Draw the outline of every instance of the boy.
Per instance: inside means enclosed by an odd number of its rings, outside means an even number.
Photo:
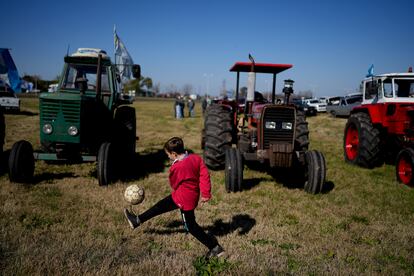
[[[144,222],[156,216],[176,209],[180,209],[185,229],[208,248],[207,258],[215,257],[219,257],[224,254],[224,250],[214,238],[207,235],[197,223],[195,217],[194,210],[197,206],[201,194],[201,203],[205,203],[211,199],[211,184],[208,170],[200,156],[193,154],[188,154],[184,149],[184,144],[182,139],[178,137],[174,137],[165,142],[164,149],[167,155],[172,162],[172,165],[169,171],[169,180],[172,190],[172,194],[161,200],[145,212],[138,216],[132,213],[128,209],[124,209],[124,213],[132,229],[134,229]]]

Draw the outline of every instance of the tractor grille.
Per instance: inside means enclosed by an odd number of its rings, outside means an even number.
[[[263,121],[263,149],[268,149],[270,143],[276,144],[277,143],[282,143],[293,144],[294,139],[295,127],[295,108],[277,107],[269,107],[264,110]]]
[[[61,111],[64,121],[68,123],[75,123],[79,122],[80,114],[80,106],[78,101],[66,101],[47,99],[41,99],[40,105],[41,107],[41,120],[44,122],[51,122],[55,121],[58,117]]]

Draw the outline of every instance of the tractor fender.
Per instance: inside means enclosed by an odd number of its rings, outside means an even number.
[[[351,114],[362,112],[363,113],[367,113],[369,116],[373,124],[383,124],[383,118],[382,114],[385,114],[382,112],[383,106],[381,105],[359,105],[361,106],[357,106],[352,109]]]

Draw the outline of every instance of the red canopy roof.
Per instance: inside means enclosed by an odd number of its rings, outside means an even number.
[[[288,64],[279,64],[259,63],[255,63],[254,72],[261,73],[272,73],[277,74],[292,67],[294,65]],[[250,62],[236,62],[230,70],[230,71],[235,72],[250,72],[252,63]]]

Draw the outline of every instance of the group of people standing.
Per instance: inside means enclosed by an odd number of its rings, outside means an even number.
[[[178,96],[175,101],[174,104],[174,117],[178,119],[181,119],[185,117],[185,106],[187,106],[188,110],[188,117],[194,117],[195,115],[195,102],[192,98],[188,98],[188,100],[187,100],[182,96]],[[208,106],[212,105],[212,98],[207,95],[206,95],[201,102],[202,112],[204,117],[204,115],[206,110]]]
[[[195,106],[195,102],[194,100],[190,98],[186,101],[183,96],[179,96],[180,97],[177,97],[175,103],[174,101],[174,106],[175,118],[180,119],[184,118],[185,117],[184,112],[186,104],[187,101],[188,114],[188,117],[193,117],[195,116],[195,112],[194,110]]]

